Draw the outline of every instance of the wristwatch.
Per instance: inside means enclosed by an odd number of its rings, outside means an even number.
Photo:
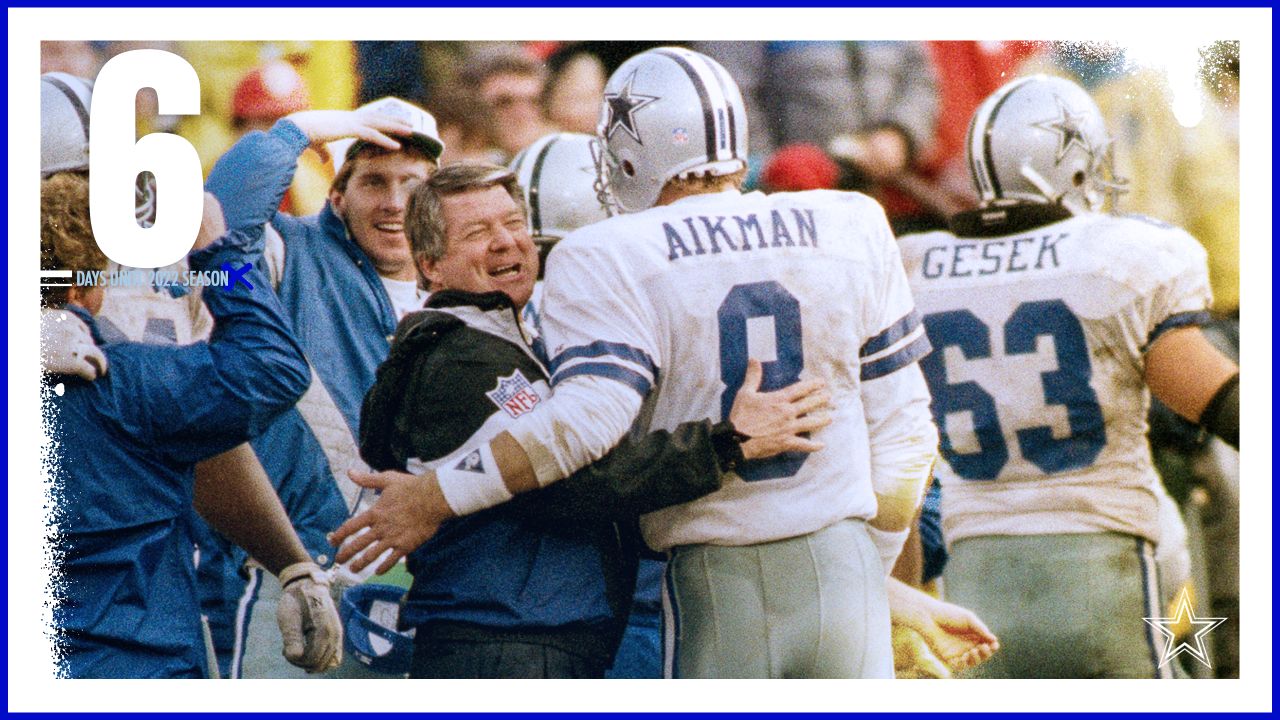
[[[730,421],[726,419],[712,426],[710,437],[714,451],[722,471],[734,471],[745,459],[741,445],[752,438],[738,431]]]

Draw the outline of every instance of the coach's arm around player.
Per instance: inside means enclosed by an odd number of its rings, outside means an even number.
[[[338,562],[351,562],[352,569],[358,572],[381,557],[377,572],[386,572],[401,558],[432,537],[444,521],[456,516],[443,494],[433,471],[417,475],[392,470],[378,473],[349,473],[359,485],[382,492],[376,505],[345,523],[331,535],[331,542],[340,547]],[[820,385],[812,381],[801,382],[772,392],[758,392],[762,373],[760,363],[752,359],[748,366],[748,377],[730,413],[729,421],[736,430],[743,460],[767,458],[786,452],[813,452],[823,446],[804,436],[829,424],[830,418],[823,410],[828,400]],[[540,488],[529,456],[509,432],[502,432],[490,443],[497,470],[510,496]],[[356,535],[363,527],[369,527],[373,532]]]

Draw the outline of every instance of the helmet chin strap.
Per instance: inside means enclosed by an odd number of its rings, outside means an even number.
[[[594,184],[597,200],[605,210],[607,215],[611,217],[623,214],[623,210],[611,191],[609,180],[609,166],[603,140],[598,140],[589,145],[596,170],[596,176]]]
[[[1020,169],[1022,176],[1035,187],[1048,202],[1059,204],[1066,208],[1074,215],[1079,215],[1089,211],[1089,207],[1082,207],[1080,203],[1070,197],[1065,193],[1055,196],[1054,189],[1046,179],[1028,164],[1023,164]]]

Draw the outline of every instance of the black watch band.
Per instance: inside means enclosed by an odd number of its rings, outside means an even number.
[[[741,445],[751,438],[738,431],[729,420],[725,420],[712,426],[710,437],[711,442],[722,472],[734,471],[739,464],[745,461]]]

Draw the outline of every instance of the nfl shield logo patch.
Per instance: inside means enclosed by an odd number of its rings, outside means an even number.
[[[531,384],[517,368],[510,376],[498,378],[498,383],[495,389],[485,393],[490,400],[512,418],[518,417],[534,409],[541,399]]]

